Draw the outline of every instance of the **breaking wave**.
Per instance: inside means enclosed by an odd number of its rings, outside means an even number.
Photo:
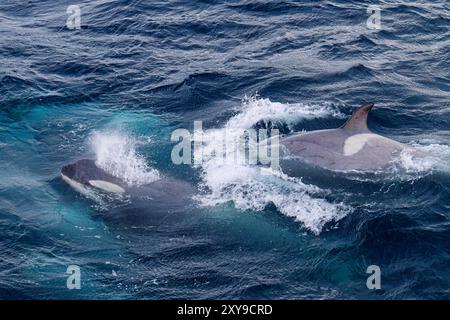
[[[333,221],[338,221],[352,211],[352,208],[342,203],[329,202],[323,198],[331,191],[322,189],[314,185],[304,183],[298,178],[290,177],[277,170],[250,165],[245,163],[245,154],[238,150],[226,150],[225,158],[210,156],[206,158],[198,166],[202,173],[203,186],[207,194],[196,198],[202,205],[212,206],[232,201],[236,208],[243,210],[252,210],[261,211],[271,204],[275,205],[278,211],[300,222],[305,228],[318,235],[327,223]],[[221,149],[223,140],[215,138],[221,135],[233,140],[233,135],[243,134],[241,130],[248,129],[263,120],[267,125],[270,121],[273,129],[278,123],[290,127],[302,119],[333,117],[343,116],[340,112],[330,106],[298,104],[285,104],[255,97],[243,101],[240,112],[233,117],[220,129],[210,130],[204,133],[203,144],[199,150],[194,150],[198,154],[211,154],[211,150]]]

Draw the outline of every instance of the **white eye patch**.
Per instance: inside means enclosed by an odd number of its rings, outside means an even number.
[[[101,189],[108,192],[117,193],[123,193],[126,191],[121,187],[113,183],[107,182],[109,181],[99,180],[89,180],[89,184],[96,188]]]

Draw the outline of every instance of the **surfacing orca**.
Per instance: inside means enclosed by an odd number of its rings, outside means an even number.
[[[311,166],[323,168],[335,171],[371,171],[383,169],[393,164],[393,162],[402,152],[406,150],[414,156],[422,156],[421,152],[413,148],[391,139],[374,133],[370,131],[367,125],[367,116],[374,106],[374,103],[368,103],[357,109],[342,127],[335,129],[319,130],[287,136],[280,139],[281,151],[283,155],[282,163],[282,167],[286,172],[295,171],[295,167],[299,166],[301,162]]]
[[[141,185],[129,185],[119,178],[112,175],[97,166],[94,160],[83,159],[64,166],[60,172],[62,178],[67,184],[80,193],[99,204],[100,210],[95,212],[111,227],[122,236],[129,238],[142,231],[151,230],[151,232],[163,232],[165,225],[171,225],[171,229],[180,223],[182,227],[185,221],[192,216],[191,212],[195,205],[193,198],[196,190],[192,184],[175,178],[162,176],[153,182]]]
[[[144,198],[150,201],[159,202],[167,202],[172,204],[177,203],[186,204],[188,200],[192,197],[194,190],[193,186],[186,182],[174,178],[164,177],[147,184],[141,185],[129,185],[119,178],[112,175],[96,165],[95,160],[83,159],[64,166],[61,170],[61,178],[74,189],[82,194],[86,194],[91,189],[109,193],[129,195],[133,197],[137,197]]]

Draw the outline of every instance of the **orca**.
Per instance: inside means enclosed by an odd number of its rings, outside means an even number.
[[[195,193],[195,189],[190,183],[171,177],[161,177],[151,183],[140,185],[129,185],[121,179],[112,175],[96,165],[95,161],[90,159],[82,159],[70,164],[63,166],[60,173],[63,180],[75,190],[84,195],[86,195],[93,190],[109,194],[128,196],[136,207],[141,206],[151,209],[152,212],[184,212],[192,203],[192,197]],[[127,207],[133,207],[132,205]]]
[[[368,115],[374,106],[372,102],[359,107],[346,122],[341,128],[332,129],[318,130],[309,132],[290,135],[280,139],[280,151],[282,155],[282,169],[287,173],[304,164],[334,171],[373,171],[382,170],[392,165],[402,152],[406,151],[411,153],[412,156],[423,156],[422,152],[399,142],[372,132],[367,125],[367,121]]]

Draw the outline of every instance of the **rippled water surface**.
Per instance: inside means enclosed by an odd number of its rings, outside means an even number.
[[[450,7],[447,1],[225,1],[134,1],[80,0],[81,30],[68,30],[66,9],[73,2],[62,0],[21,1],[3,0],[0,5],[0,286],[0,298],[76,299],[217,299],[312,298],[377,299],[450,299],[450,102]],[[179,127],[193,131],[193,120],[201,120],[210,135],[250,128],[277,128],[282,134],[339,127],[358,105],[368,100],[377,104],[369,118],[369,127],[375,132],[425,151],[431,159],[417,163],[405,156],[398,159],[401,169],[387,172],[308,174],[294,177],[268,170],[264,175],[254,166],[225,164],[211,159],[193,166],[173,164],[170,157],[174,142],[170,141],[171,132]],[[82,158],[96,159],[97,164],[132,184],[144,183],[169,176],[193,185],[194,197],[182,210],[164,212],[154,207],[151,199],[133,199],[102,194],[81,195],[69,187],[59,176],[61,166]],[[379,265],[382,272],[381,290],[367,290],[367,266]],[[81,270],[81,290],[66,289],[67,266],[78,265]],[[369,3],[381,7],[381,31],[367,28]],[[177,199],[163,199],[164,205],[174,204]],[[217,147],[214,138],[204,148]]]

